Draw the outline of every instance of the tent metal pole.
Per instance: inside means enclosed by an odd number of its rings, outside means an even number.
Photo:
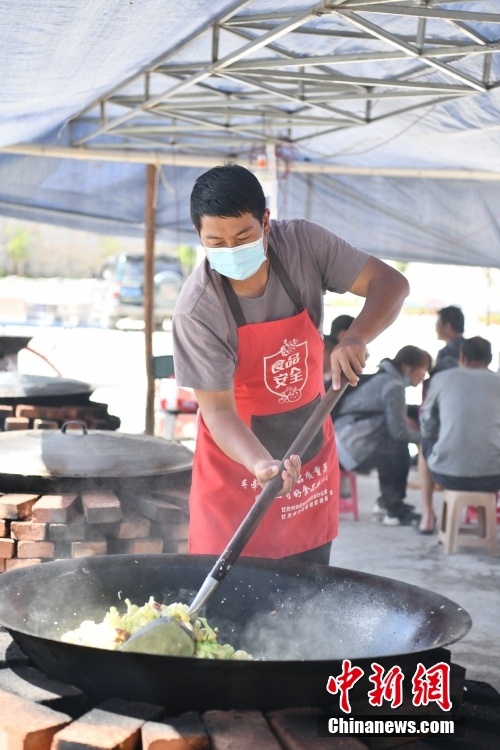
[[[152,362],[153,350],[152,346],[153,328],[154,290],[153,280],[154,272],[155,228],[155,215],[156,211],[155,200],[156,168],[153,164],[146,164],[146,171],[145,246],[144,281],[144,327],[147,385],[145,420],[145,434],[154,435],[154,413],[155,385]]]

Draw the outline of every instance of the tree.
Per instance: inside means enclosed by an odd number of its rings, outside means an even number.
[[[7,234],[6,251],[10,259],[11,268],[13,273],[17,275],[23,275],[25,271],[26,261],[29,255],[31,241],[30,234],[27,229],[21,228],[7,230]]]

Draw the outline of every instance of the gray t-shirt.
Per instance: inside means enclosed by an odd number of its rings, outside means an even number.
[[[204,260],[187,279],[178,298],[173,319],[173,340],[176,382],[181,386],[210,391],[225,390],[232,388],[237,359],[238,338],[236,325],[223,291],[220,275],[209,268],[208,260]],[[356,248],[317,224],[303,220],[271,220],[268,241],[285,267],[312,321],[321,332],[323,316],[323,296],[326,290],[342,294],[350,289],[369,257],[367,253]],[[256,299],[238,297],[247,323],[269,322],[289,317],[298,312],[271,267],[267,286],[263,295]]]
[[[427,461],[430,469],[440,474],[455,477],[485,477],[500,474],[500,376],[486,369],[465,367],[456,367],[438,373],[431,378],[429,389],[423,404],[420,418],[422,438],[435,443]]]

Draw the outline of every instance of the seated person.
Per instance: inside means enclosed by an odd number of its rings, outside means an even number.
[[[335,417],[335,430],[340,464],[347,470],[365,472],[377,468],[381,493],[373,512],[384,513],[383,523],[393,526],[410,524],[414,518],[413,507],[404,503],[410,463],[408,443],[420,443],[420,432],[408,426],[405,398],[405,386],[419,386],[431,366],[431,358],[427,352],[414,346],[409,345],[402,348],[393,359],[385,359],[380,363],[378,372],[347,392],[340,406],[339,412]]]
[[[487,368],[492,360],[491,343],[477,336],[463,340],[458,367],[444,370],[433,375],[421,412],[422,450],[433,479],[443,488],[456,490],[494,492],[500,489],[500,376]],[[426,496],[423,492],[423,512],[420,533],[431,533],[435,525],[435,514],[431,505],[426,504]]]

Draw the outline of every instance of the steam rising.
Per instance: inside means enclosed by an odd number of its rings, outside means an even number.
[[[220,643],[227,642],[252,654],[254,658],[269,661],[333,660],[380,657],[422,650],[449,643],[464,634],[465,622],[457,606],[442,597],[401,583],[354,572],[325,568],[325,573],[319,574],[316,566],[303,566],[304,574],[294,574],[284,565],[279,573],[266,568],[267,562],[254,566],[237,565],[209,601],[203,614],[220,632]],[[181,602],[190,604],[210,567],[205,560],[197,560],[195,556],[162,555],[138,557],[128,555],[48,563],[28,571],[19,579],[19,596],[10,595],[7,607],[0,592],[0,621],[10,627],[57,640],[63,632],[77,628],[83,620],[101,620],[111,605],[123,612],[125,597],[141,607],[152,596],[161,603]]]

